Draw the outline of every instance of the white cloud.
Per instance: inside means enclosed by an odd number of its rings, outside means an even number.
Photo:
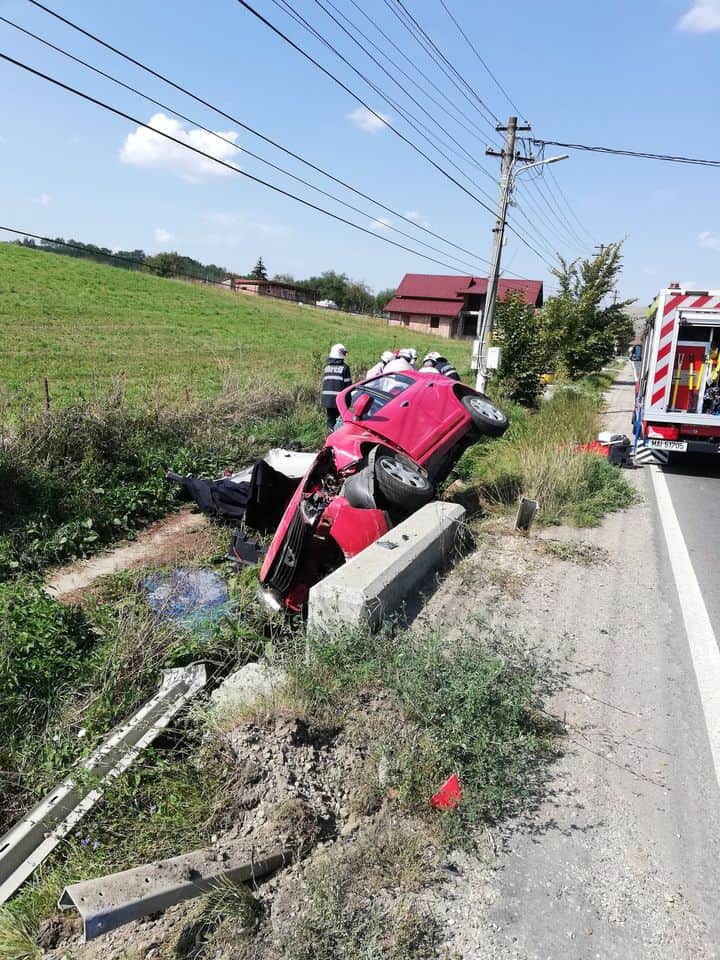
[[[411,220],[422,227],[429,228],[430,226],[430,221],[422,214],[419,211],[405,211],[404,215],[407,219]]]
[[[218,211],[205,214],[205,221],[218,230],[207,237],[208,242],[214,245],[222,245],[231,246],[239,244],[249,235],[253,234],[268,237],[282,237],[290,235],[292,231],[288,225],[268,222],[252,212],[232,211]]]
[[[702,231],[697,238],[699,246],[704,249],[712,250],[716,252],[720,252],[720,234],[714,233],[710,231]]]
[[[379,111],[372,111],[361,105],[345,116],[357,127],[367,133],[374,134],[383,129],[386,125],[390,123],[390,118]]]
[[[170,232],[166,229],[162,227],[157,227],[154,231],[154,238],[156,243],[165,244],[175,239],[175,235]]]
[[[680,19],[675,27],[679,30],[696,33],[704,33],[720,31],[720,0],[693,0],[691,7]]]
[[[384,232],[391,229],[393,225],[391,220],[385,217],[379,217],[379,218],[371,220],[369,224],[369,228],[378,232]]]
[[[207,158],[199,155],[144,127],[138,127],[136,131],[128,135],[120,151],[120,159],[124,163],[141,167],[160,169],[171,172],[190,182],[195,182],[212,177],[229,175],[231,171]],[[158,112],[148,122],[150,127],[168,134],[182,143],[187,144],[225,162],[230,162],[237,157],[237,149],[203,130],[186,127],[183,123]],[[226,140],[236,142],[239,133],[232,131],[218,133]]]
[[[51,198],[49,194],[42,192],[37,196],[33,198],[33,202],[42,206],[47,206],[51,203]]]

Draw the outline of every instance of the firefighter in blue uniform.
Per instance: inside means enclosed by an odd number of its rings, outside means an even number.
[[[323,374],[321,403],[326,412],[328,431],[332,431],[339,414],[337,406],[337,395],[352,383],[350,370],[345,360],[348,350],[343,344],[339,343],[332,346]]]
[[[437,373],[442,374],[456,381],[461,380],[453,364],[439,353],[434,351],[428,353],[424,358],[420,372],[425,373]]]

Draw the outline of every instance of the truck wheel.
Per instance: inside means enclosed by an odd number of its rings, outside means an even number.
[[[509,425],[509,418],[485,396],[481,394],[468,394],[461,398],[462,404],[470,415],[476,431],[494,436],[501,436],[507,429]]]
[[[398,507],[408,512],[412,512],[432,499],[434,491],[432,484],[412,462],[391,453],[381,453],[376,459],[375,468],[378,487],[389,505]]]

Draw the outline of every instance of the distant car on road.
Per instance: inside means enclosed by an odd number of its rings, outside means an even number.
[[[337,396],[341,424],[329,437],[288,505],[268,551],[260,573],[260,597],[269,609],[302,612],[311,586],[385,534],[390,528],[433,498],[437,485],[444,480],[465,449],[484,435],[501,436],[508,427],[508,417],[485,396],[467,386],[442,375],[405,371],[380,376],[352,386]]]

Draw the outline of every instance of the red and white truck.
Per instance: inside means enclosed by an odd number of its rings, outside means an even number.
[[[634,424],[638,447],[658,452],[658,459],[666,459],[661,452],[720,453],[720,290],[698,291],[681,289],[678,284],[661,291],[649,308],[642,344],[641,366],[637,378]]]

